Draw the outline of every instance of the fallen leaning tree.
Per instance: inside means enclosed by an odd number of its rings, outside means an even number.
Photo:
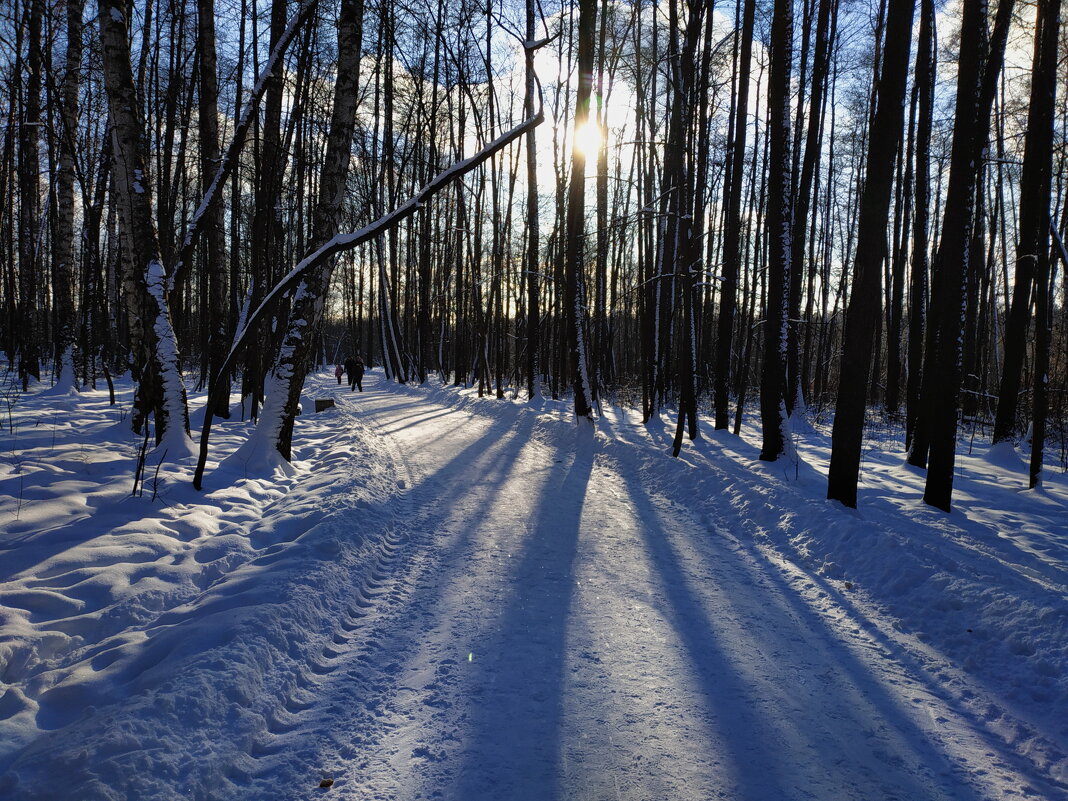
[[[275,285],[260,304],[247,318],[241,331],[236,335],[229,353],[211,383],[212,389],[207,402],[193,484],[197,490],[202,490],[213,411],[225,400],[221,392],[229,392],[229,385],[220,379],[229,374],[247,345],[251,334],[281,300],[297,287],[303,278],[337,256],[381,235],[414,214],[432,198],[452,183],[473,170],[544,121],[544,108],[539,103],[539,109],[533,116],[500,136],[474,155],[455,163],[440,173],[406,202],[368,225],[354,232],[338,235],[299,262],[286,276]]]

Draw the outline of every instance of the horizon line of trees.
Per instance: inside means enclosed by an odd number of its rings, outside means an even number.
[[[229,416],[232,388],[258,427],[243,454],[288,460],[301,386],[312,368],[357,350],[399,382],[441,379],[488,394],[572,397],[579,420],[592,420],[605,400],[639,406],[647,422],[668,407],[679,413],[673,453],[699,434],[698,411],[709,410],[716,428],[738,431],[746,408],[759,404],[763,460],[782,459],[807,417],[835,412],[828,496],[855,507],[865,429],[878,414],[903,424],[909,463],[927,469],[926,502],[948,511],[960,431],[982,431],[996,443],[1031,439],[1031,486],[1039,484],[1047,442],[1068,470],[1068,201],[1068,67],[1059,0],[964,1],[958,28],[932,0],[581,0],[577,3],[353,0],[13,0],[0,15],[0,345],[24,390],[50,365],[57,391],[66,392],[129,369],[138,387],[133,425],[177,455],[191,451],[184,376],[211,392],[210,416]]]

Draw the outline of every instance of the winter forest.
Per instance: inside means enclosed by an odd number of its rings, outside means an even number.
[[[361,798],[703,800],[1068,798],[1068,603],[1068,42],[1058,0],[4,0],[0,23],[0,675],[0,796],[18,799]],[[333,370],[357,354],[368,368],[357,392]]]
[[[1068,104],[1058,3],[825,2],[478,4],[156,2],[102,5],[19,0],[4,12],[0,240],[3,261],[1,346],[24,389],[37,380],[75,387],[129,371],[138,387],[132,425],[182,453],[188,422],[185,383],[212,390],[221,416],[236,386],[264,444],[288,460],[298,396],[309,369],[357,350],[399,382],[440,378],[484,393],[571,396],[577,417],[593,417],[604,398],[641,408],[646,420],[668,404],[679,411],[675,450],[698,432],[697,409],[714,410],[715,428],[736,430],[746,407],[760,405],[763,459],[775,460],[791,446],[791,418],[834,417],[834,448],[828,496],[853,506],[866,417],[901,420],[910,464],[927,468],[926,502],[949,510],[957,439],[979,429],[998,442],[1032,441],[1031,476],[1068,466],[1065,271]]]

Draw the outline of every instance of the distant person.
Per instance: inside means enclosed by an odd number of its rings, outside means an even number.
[[[357,389],[362,393],[362,380],[365,370],[365,366],[363,361],[359,354],[351,355],[346,359],[344,364],[346,372],[348,376],[350,391]]]
[[[337,380],[338,385],[341,385],[342,381],[342,377],[344,373],[344,369],[341,363],[336,365],[335,376]]]

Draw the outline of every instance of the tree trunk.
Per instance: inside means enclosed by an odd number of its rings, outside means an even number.
[[[571,181],[568,192],[565,263],[565,314],[567,321],[567,344],[576,418],[592,423],[591,388],[588,371],[585,335],[584,226],[584,207],[586,154],[580,147],[573,147]],[[580,131],[589,121],[594,55],[594,40],[596,24],[596,0],[579,0],[578,86],[576,100],[574,131]]]
[[[736,72],[737,94],[733,136],[730,147],[731,171],[728,187],[723,252],[723,267],[717,328],[716,362],[714,383],[715,425],[716,430],[726,430],[730,424],[729,393],[737,298],[737,288],[740,260],[742,220],[741,213],[748,119],[749,75],[751,67],[752,45],[756,0],[743,0],[743,13],[741,29],[736,35],[740,41],[738,64]]]
[[[801,166],[792,223],[791,260],[791,273],[789,295],[789,309],[786,400],[787,410],[791,415],[805,404],[804,389],[801,378],[801,324],[802,266],[805,262],[806,242],[805,230],[809,223],[809,210],[814,177],[819,165],[822,146],[820,131],[822,117],[821,113],[831,52],[831,11],[838,0],[820,0],[816,28],[816,45],[813,62],[810,103],[804,157]]]
[[[861,244],[856,253],[852,290],[844,324],[843,347],[828,480],[828,498],[855,508],[856,504],[866,405],[866,391],[871,365],[876,323],[880,320],[880,283],[882,266],[887,254],[887,224],[895,163],[902,140],[903,116],[914,0],[888,0],[886,44],[876,96],[876,110],[869,134],[867,161],[857,238]]]
[[[39,151],[41,123],[42,65],[42,19],[44,8],[43,0],[28,0],[24,13],[27,36],[26,84],[19,130],[18,168],[19,200],[19,329],[19,376],[25,392],[31,379],[40,380],[38,289],[38,247],[40,208],[40,166]]]
[[[1060,0],[1040,0],[1036,14],[1035,35],[1030,102],[1020,189],[1019,236],[1017,242],[1013,295],[1005,333],[1004,358],[993,437],[993,443],[1010,440],[1014,435],[1032,297],[1038,305],[1043,299],[1034,279],[1041,260],[1048,260],[1052,163]],[[1048,322],[1036,313],[1036,325],[1040,328]],[[1036,346],[1039,332],[1036,327]]]
[[[763,441],[759,459],[774,462],[783,454],[787,443],[787,422],[784,398],[787,340],[787,295],[791,271],[791,188],[790,79],[792,56],[793,19],[791,0],[775,0],[771,33],[770,70],[768,93],[769,167],[767,216],[768,256],[768,285],[764,331],[764,361],[761,378],[760,399]]]
[[[981,148],[985,145],[997,76],[1000,72],[1014,0],[1000,0],[993,33],[984,55],[986,1],[964,4],[953,141],[942,233],[934,277],[932,311],[935,316],[929,328],[922,409],[929,410],[929,463],[924,495],[925,502],[945,511],[950,511],[962,368],[962,327],[964,280],[967,273],[978,171],[982,168]]]
[[[130,57],[124,0],[105,0],[100,5],[99,24],[104,78],[115,146],[114,182],[133,266],[131,281],[137,317],[130,320],[131,328],[138,327],[141,352],[134,357],[141,366],[137,399],[140,415],[135,415],[135,422],[151,413],[155,416],[157,445],[166,441],[171,459],[191,453],[185,390],[180,370],[179,353],[167,303],[166,276],[153,217],[151,187],[145,159],[143,126],[139,113]]]
[[[228,349],[228,301],[223,208],[220,202],[213,202],[206,212],[204,251],[203,279],[207,284],[207,306],[201,311],[206,335],[202,360],[208,380],[208,393],[213,394],[212,380],[230,383],[229,375],[217,375]],[[215,40],[214,0],[197,0],[198,32],[197,44],[199,60],[199,99],[198,112],[201,185],[204,196],[208,196],[221,160],[218,126],[218,85]],[[221,406],[213,411],[216,416],[229,417],[229,390],[216,394],[225,399]]]
[[[913,438],[920,408],[923,366],[923,345],[926,325],[929,224],[928,206],[930,173],[929,155],[933,115],[933,97],[935,74],[935,13],[933,0],[921,0],[921,14],[915,76],[915,83],[918,96],[918,113],[915,154],[915,198],[912,230],[913,240],[909,295],[909,325],[907,359],[906,406],[906,448],[911,458]]]
[[[527,238],[525,256],[526,298],[526,380],[529,399],[535,399],[540,396],[540,364],[539,359],[540,337],[539,266],[539,234],[536,130],[532,127],[526,135],[526,176],[527,180],[526,211]],[[535,106],[536,78],[534,70],[534,48],[529,43],[525,52],[525,81],[524,114],[528,119],[533,115]],[[535,28],[534,0],[526,0],[526,34],[528,43],[534,42]]]
[[[256,433],[288,461],[292,454],[292,432],[301,390],[312,363],[315,336],[321,327],[324,307],[334,264],[333,260],[324,260],[319,269],[310,272],[296,288],[286,330],[268,382],[268,390]],[[362,52],[363,0],[342,0],[338,23],[338,60],[332,114],[324,163],[320,177],[318,202],[314,214],[311,253],[328,243],[339,229],[341,205],[344,199],[358,99],[359,66]]]
[[[55,349],[57,389],[60,393],[76,389],[74,365],[74,324],[75,320],[74,285],[74,225],[75,215],[76,139],[78,127],[80,73],[81,72],[84,0],[67,0],[66,8],[67,36],[66,62],[60,90],[60,109],[61,125],[56,186],[57,209],[54,248],[54,269],[53,292],[55,300]]]

